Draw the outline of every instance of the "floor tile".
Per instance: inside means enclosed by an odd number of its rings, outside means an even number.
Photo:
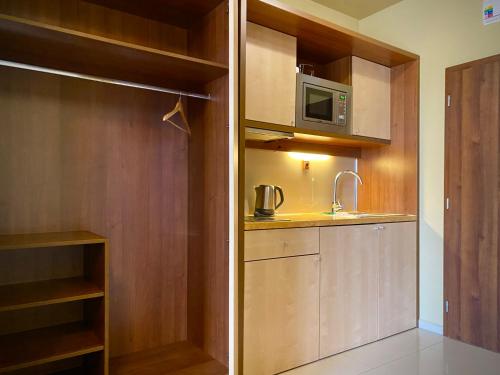
[[[287,375],[427,375],[500,375],[500,354],[492,352],[456,341],[422,330],[415,329],[335,356],[283,373]]]
[[[368,371],[362,372],[362,375],[471,375],[496,375],[500,374],[500,354],[491,352],[455,341],[446,339],[441,343],[437,344],[410,355]]]

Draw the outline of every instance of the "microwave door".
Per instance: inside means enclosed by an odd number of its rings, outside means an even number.
[[[311,121],[333,124],[335,116],[334,109],[335,91],[318,86],[312,85],[306,83],[304,84],[303,103],[303,119]]]

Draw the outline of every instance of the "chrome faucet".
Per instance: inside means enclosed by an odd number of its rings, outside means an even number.
[[[334,180],[333,192],[332,213],[340,212],[343,208],[340,202],[337,198],[337,192],[338,182],[341,176],[345,174],[350,174],[356,177],[359,183],[363,184],[361,177],[355,172],[351,170],[345,170],[338,173],[337,174]]]

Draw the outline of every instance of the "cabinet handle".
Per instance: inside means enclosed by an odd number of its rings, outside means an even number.
[[[378,226],[375,226],[374,230],[384,230],[385,228],[385,226],[380,225],[376,225]]]

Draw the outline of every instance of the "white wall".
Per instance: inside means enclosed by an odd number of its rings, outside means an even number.
[[[421,56],[420,95],[420,246],[421,259],[420,264],[420,319],[435,324],[442,325],[443,273],[443,216],[444,172],[444,87],[446,67],[500,53],[500,23],[483,26],[481,18],[482,0],[405,0],[358,22],[359,32],[416,53]]]
[[[324,6],[318,3],[314,2],[310,0],[281,0],[281,2],[290,6],[296,9],[301,10],[310,14],[317,17],[322,18],[329,21],[346,28],[356,31],[358,30],[358,20],[352,17],[340,12]]]

